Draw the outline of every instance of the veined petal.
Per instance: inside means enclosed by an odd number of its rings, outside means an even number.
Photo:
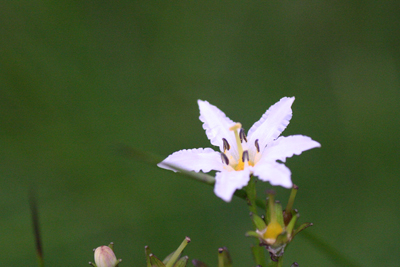
[[[217,152],[210,148],[201,148],[197,149],[181,150],[170,155],[156,166],[176,172],[176,170],[167,165],[172,165],[180,168],[185,170],[199,172],[200,170],[206,173],[212,170],[223,170],[223,165],[221,161],[221,157],[219,152]]]
[[[216,183],[214,189],[215,194],[226,202],[230,202],[235,191],[242,188],[247,185],[250,178],[250,170],[251,169],[247,168],[241,171],[228,171],[224,170],[216,174]]]
[[[303,151],[322,146],[318,143],[307,136],[297,135],[285,137],[280,137],[276,140],[269,144],[263,153],[262,158],[267,158],[273,160],[280,160],[285,163],[286,158],[291,157],[294,155],[300,155]]]
[[[260,180],[270,182],[271,185],[280,186],[287,188],[291,188],[293,184],[291,180],[291,171],[283,164],[278,163],[274,161],[269,161],[264,159],[259,162],[253,167],[253,174],[259,177]]]
[[[253,144],[257,138],[259,143],[261,153],[267,144],[272,141],[279,136],[289,123],[292,116],[291,106],[295,98],[293,97],[283,97],[280,101],[276,103],[267,110],[263,115],[260,120],[255,123],[249,130],[248,135],[249,143]]]
[[[228,129],[236,123],[231,120],[219,109],[215,106],[206,101],[198,100],[198,103],[200,111],[200,115],[199,119],[203,122],[203,127],[206,131],[206,134],[211,143],[212,144],[220,147],[220,151],[223,151],[223,143],[222,138],[225,138],[231,146],[235,147],[236,142],[235,137],[233,132]]]

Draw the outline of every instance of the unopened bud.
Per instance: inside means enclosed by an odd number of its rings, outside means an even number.
[[[101,246],[97,248],[96,247],[94,254],[95,264],[96,262],[97,267],[115,267],[119,264],[121,260],[117,260],[117,259],[112,249],[108,246]]]

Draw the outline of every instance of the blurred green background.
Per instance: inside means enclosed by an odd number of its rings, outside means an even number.
[[[398,1],[289,1],[3,1],[0,10],[0,215],[0,255],[2,266],[36,266],[36,260],[28,201],[28,188],[35,186],[38,199],[46,266],[86,266],[93,258],[92,249],[113,241],[122,266],[145,266],[144,246],[149,245],[157,256],[162,258],[175,249],[187,234],[193,240],[184,253],[216,267],[218,247],[226,246],[230,249],[235,267],[254,266],[249,250],[252,240],[243,235],[251,226],[245,201],[235,198],[229,205],[216,197],[210,187],[164,170],[124,158],[114,150],[121,143],[165,157],[176,150],[210,146],[198,117],[197,99],[207,100],[248,129],[269,107],[284,96],[295,96],[292,121],[282,135],[304,134],[320,142],[323,146],[288,160],[293,180],[300,188],[295,206],[301,213],[300,222],[311,221],[315,226],[307,230],[322,238],[362,266],[395,266],[399,264],[398,241],[400,237],[399,188],[400,12]],[[296,261],[302,266],[337,266],[306,238],[300,234],[286,252],[285,267]],[[278,199],[285,203],[289,192],[278,188]],[[258,183],[261,192],[271,186],[267,183]]]

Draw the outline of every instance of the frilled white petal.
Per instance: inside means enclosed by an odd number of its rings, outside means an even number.
[[[250,170],[251,169],[247,168],[241,171],[229,171],[231,172],[225,170],[216,174],[216,183],[214,189],[215,194],[226,202],[230,202],[235,191],[242,188],[247,185],[250,178]]]
[[[267,110],[263,115],[260,120],[255,123],[250,129],[248,133],[248,139],[250,144],[254,144],[255,140],[258,139],[259,145],[261,152],[262,152],[265,146],[279,136],[289,123],[292,116],[291,106],[295,98],[293,97],[283,97],[280,101],[276,103]]]
[[[285,137],[280,137],[276,140],[269,144],[264,151],[262,158],[267,158],[273,160],[280,160],[283,162],[287,161],[285,159],[294,155],[300,155],[302,152],[313,148],[320,147],[320,144],[307,136],[297,135]]]
[[[285,165],[278,163],[274,161],[270,161],[263,159],[254,166],[253,171],[254,175],[259,177],[260,180],[270,182],[271,185],[277,186],[281,186],[289,189],[293,185],[291,179],[291,172]]]
[[[236,142],[234,133],[228,129],[236,123],[231,120],[219,109],[215,106],[206,101],[198,100],[198,103],[200,111],[200,115],[199,119],[203,122],[203,127],[206,131],[206,134],[211,143],[216,146],[219,146],[221,151],[223,151],[223,143],[222,138],[225,138],[231,146],[231,147],[235,147]]]
[[[174,152],[156,166],[166,169],[171,170],[177,172],[174,168],[169,166],[169,165],[178,167],[185,170],[199,172],[200,170],[206,173],[212,170],[223,170],[223,165],[221,159],[220,153],[215,151],[210,148],[200,148],[198,149],[181,150],[176,152]]]

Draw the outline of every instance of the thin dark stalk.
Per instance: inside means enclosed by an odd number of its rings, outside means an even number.
[[[31,213],[32,222],[33,230],[35,241],[36,250],[38,261],[39,267],[44,267],[44,262],[42,244],[40,231],[39,222],[38,207],[36,198],[33,189],[31,189],[29,195],[29,201]]]

